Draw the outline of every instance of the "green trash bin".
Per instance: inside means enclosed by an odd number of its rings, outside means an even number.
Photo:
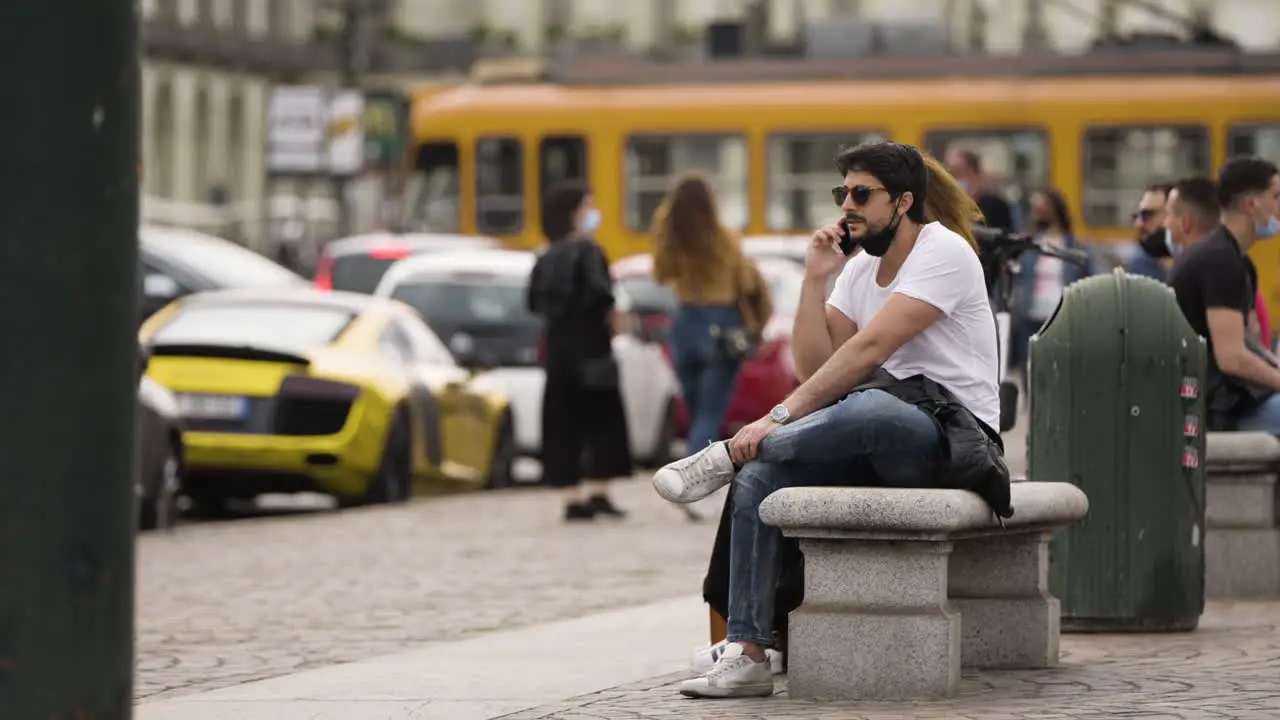
[[[1204,564],[1205,342],[1190,328],[1178,307],[1172,289],[1156,281],[1115,270],[1113,274],[1089,277],[1067,287],[1056,311],[1031,340],[1029,367],[1030,429],[1028,439],[1028,474],[1031,480],[1073,482],[1088,494],[1090,508],[1087,519],[1056,534],[1051,545],[1050,590],[1061,601],[1063,631],[1089,632],[1193,630],[1204,608]]]

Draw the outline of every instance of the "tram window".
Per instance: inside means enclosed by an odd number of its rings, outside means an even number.
[[[835,167],[835,158],[843,148],[865,142],[886,139],[883,134],[863,131],[842,132],[773,134],[767,140],[766,185],[767,208],[766,221],[771,231],[811,230],[832,220],[839,212],[832,202],[830,188],[839,182]]]
[[[1280,124],[1264,125],[1233,126],[1229,131],[1227,157],[1244,156],[1259,156],[1275,162],[1280,162]]]
[[[926,133],[925,150],[940,161],[945,161],[945,154],[952,149],[970,150],[980,156],[983,174],[990,180],[989,189],[999,194],[1014,207],[1021,218],[1027,218],[1030,193],[1035,189],[1049,186],[1049,153],[1047,136],[1042,130],[1031,128],[1012,129],[985,129],[943,130]],[[1023,224],[1015,216],[1015,228]]]
[[[556,136],[544,138],[540,143],[539,156],[540,190],[545,202],[545,195],[550,188],[561,182],[575,181],[586,184],[588,179],[587,170],[587,148],[585,139],[580,136]]]
[[[479,233],[499,236],[518,234],[523,229],[524,221],[522,142],[516,137],[489,137],[479,139],[476,143],[476,224]]]
[[[1171,181],[1187,176],[1208,176],[1211,171],[1209,132],[1205,127],[1122,127],[1090,128],[1084,133],[1083,198],[1084,223],[1092,226],[1115,227],[1129,225],[1133,210],[1146,188],[1153,182],[1161,180]]]
[[[631,136],[627,141],[625,170],[626,220],[628,228],[635,231],[648,231],[655,212],[667,191],[680,175],[692,171],[700,172],[709,180],[715,193],[722,221],[726,226],[740,229],[745,227],[748,219],[748,169],[747,144],[743,135],[651,135]]]
[[[458,192],[459,153],[457,145],[451,142],[425,142],[418,148],[413,172],[407,182],[404,224],[406,231],[415,232],[456,233],[460,231],[459,197]]]

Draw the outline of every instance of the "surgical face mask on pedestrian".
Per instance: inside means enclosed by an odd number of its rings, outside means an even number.
[[[1172,234],[1170,230],[1158,228],[1144,234],[1139,243],[1141,250],[1147,255],[1153,258],[1158,259],[1173,257],[1175,253],[1175,246],[1172,239]]]
[[[595,207],[586,209],[583,214],[579,229],[581,233],[589,235],[594,234],[600,226],[601,222],[601,212]]]
[[[1266,240],[1274,238],[1278,234],[1280,234],[1280,220],[1274,215],[1270,215],[1265,222],[1258,223],[1255,227],[1255,233],[1258,240]]]
[[[1133,218],[1136,230],[1138,244],[1143,252],[1152,258],[1159,259],[1172,257],[1172,253],[1168,239],[1169,235],[1163,223],[1155,224],[1160,213],[1158,209],[1150,208],[1143,208],[1134,213]]]
[[[1280,220],[1274,212],[1267,212],[1265,208],[1261,205],[1262,199],[1261,196],[1258,200],[1259,206],[1253,214],[1255,235],[1256,239],[1260,241],[1272,239],[1280,234]]]

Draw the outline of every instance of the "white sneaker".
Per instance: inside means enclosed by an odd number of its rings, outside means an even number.
[[[771,696],[774,691],[773,676],[769,662],[756,662],[744,655],[742,645],[736,643],[729,643],[712,668],[703,676],[685,681],[680,685],[679,692],[684,696],[710,698],[759,697]]]
[[[691,662],[691,671],[698,675],[703,675],[710,671],[729,644],[726,640],[717,643],[702,647],[694,651]],[[773,649],[766,649],[766,655],[770,662],[771,674],[778,675],[783,673],[783,656],[780,651]]]
[[[730,458],[726,442],[715,442],[695,454],[667,465],[655,472],[652,483],[659,495],[669,502],[684,504],[698,501],[730,483],[733,479],[736,471]]]

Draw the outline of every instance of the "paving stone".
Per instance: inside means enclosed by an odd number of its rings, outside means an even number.
[[[597,720],[663,720],[677,717],[687,720],[783,720],[791,718],[830,720],[1265,720],[1280,717],[1280,602],[1210,602],[1198,630],[1187,634],[1063,635],[1063,661],[1059,667],[1047,670],[966,672],[958,696],[945,701],[910,703],[832,703],[793,701],[786,698],[785,678],[779,680],[779,693],[770,699],[697,700],[680,697],[675,687],[684,676],[658,677],[648,689],[636,684],[509,716],[502,720],[562,720],[587,717]]]
[[[633,513],[626,520],[569,525],[562,520],[560,507],[553,493],[527,489],[426,498],[402,506],[276,516],[184,525],[172,533],[143,533],[138,542],[136,698],[161,699],[394,652],[481,633],[559,620],[696,593],[701,585],[723,495],[718,493],[699,506],[709,519],[696,525],[655,495],[646,477],[617,483],[616,502]]]

